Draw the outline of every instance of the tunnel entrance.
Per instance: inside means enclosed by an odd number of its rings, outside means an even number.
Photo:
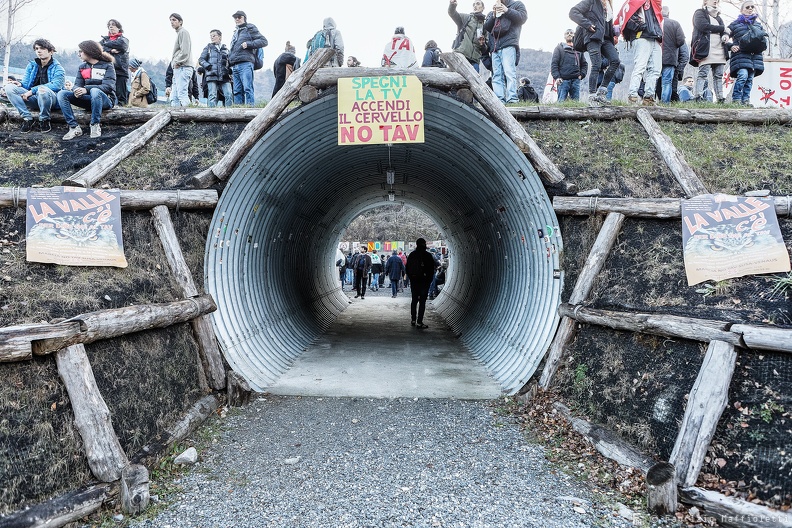
[[[389,163],[395,169],[394,200],[426,212],[442,230],[453,256],[443,294],[433,306],[476,358],[483,362],[505,392],[515,393],[534,373],[557,327],[562,274],[559,265],[562,240],[552,205],[539,178],[522,153],[490,119],[476,109],[445,94],[424,87],[425,140],[423,144],[338,146],[336,137],[337,99],[334,91],[281,117],[239,163],[220,199],[211,224],[205,254],[205,286],[219,305],[213,319],[218,340],[229,364],[261,392],[274,382],[311,342],[324,332],[349,303],[341,291],[334,263],[337,246],[348,223],[365,210],[389,202],[385,171]]]

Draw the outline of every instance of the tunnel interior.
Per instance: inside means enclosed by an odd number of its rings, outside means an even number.
[[[484,113],[446,94],[424,87],[425,143],[337,146],[337,98],[334,90],[282,116],[237,166],[221,196],[208,235],[205,256],[205,285],[219,306],[212,316],[218,340],[229,364],[260,392],[272,384],[348,305],[348,297],[340,290],[334,256],[347,226],[360,213],[388,202],[387,167],[395,169],[395,201],[424,211],[440,228],[451,253],[445,288],[432,305],[477,359],[482,361],[507,394],[519,391],[536,369],[557,327],[562,277],[559,261],[563,243],[553,208],[540,179],[523,154]]]

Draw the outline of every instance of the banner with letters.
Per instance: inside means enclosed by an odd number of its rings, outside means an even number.
[[[28,188],[26,225],[27,261],[76,266],[108,266],[124,268],[128,265],[124,255],[121,225],[120,192],[97,189],[87,189],[75,187]]]
[[[394,76],[342,78],[338,80],[338,145],[354,145],[400,143],[424,143],[423,85],[415,75],[392,75]]]
[[[763,74],[753,79],[752,91],[750,101],[751,105],[757,108],[771,107],[786,108],[792,108],[792,59],[775,59],[764,57],[765,70]]]
[[[775,212],[774,199],[717,194],[713,195],[701,195],[682,202],[682,220],[684,261],[689,287],[707,280],[716,281],[753,274],[790,272],[790,256],[782,237]]]

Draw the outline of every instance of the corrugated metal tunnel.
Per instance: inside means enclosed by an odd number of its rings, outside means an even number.
[[[229,364],[261,392],[274,382],[315,338],[328,328],[349,302],[340,289],[334,259],[347,224],[364,210],[389,203],[386,183],[389,149],[387,145],[337,146],[337,96],[330,93],[282,117],[239,164],[220,198],[208,238],[205,261],[205,285],[219,306],[213,317],[217,336]],[[394,144],[390,149],[391,166],[396,170],[396,201],[422,210],[439,225],[452,254],[446,284],[433,306],[508,393],[518,391],[536,369],[555,331],[561,287],[559,257],[562,242],[555,214],[541,181],[520,150],[483,113],[447,95],[424,88],[425,144]]]

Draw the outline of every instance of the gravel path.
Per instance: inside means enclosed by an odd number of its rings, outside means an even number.
[[[633,526],[617,515],[615,503],[606,505],[574,479],[558,472],[544,459],[542,448],[526,440],[508,415],[500,415],[492,402],[431,399],[387,399],[280,397],[269,395],[260,397],[244,409],[228,414],[216,443],[200,455],[199,463],[177,483],[184,489],[175,503],[153,520],[135,522],[131,526],[164,528],[209,527],[544,527]]]

